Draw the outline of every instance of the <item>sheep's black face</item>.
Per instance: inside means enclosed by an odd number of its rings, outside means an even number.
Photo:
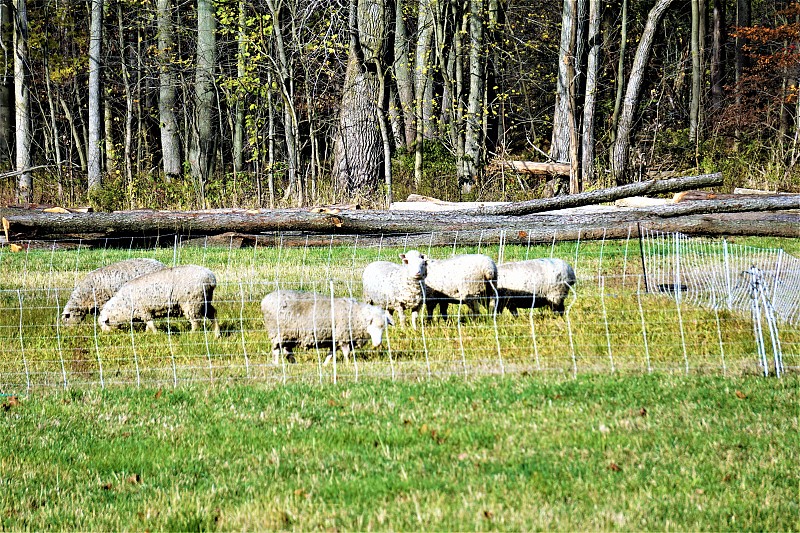
[[[67,325],[72,325],[80,323],[84,319],[85,313],[73,309],[71,310],[65,310],[62,314],[62,322]]]

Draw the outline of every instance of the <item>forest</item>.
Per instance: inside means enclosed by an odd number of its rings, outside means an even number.
[[[91,205],[98,210],[149,208],[287,207],[343,203],[382,207],[413,192],[448,200],[524,200],[690,173],[723,172],[727,189],[739,186],[800,193],[800,99],[800,2],[784,0],[177,0],[3,0],[0,6],[0,61],[0,203],[13,204]],[[509,160],[560,164],[561,173],[519,173],[508,167]]]

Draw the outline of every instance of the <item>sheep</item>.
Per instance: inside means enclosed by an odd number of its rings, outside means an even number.
[[[397,310],[399,324],[404,325],[404,313],[408,308],[412,311],[411,315],[412,327],[416,329],[417,316],[425,298],[423,282],[427,274],[427,257],[416,250],[411,250],[398,256],[402,259],[402,265],[386,261],[378,261],[368,264],[362,273],[363,297],[367,303],[379,306],[387,310],[390,314]]]
[[[441,317],[446,318],[449,304],[466,304],[473,314],[477,314],[480,309],[478,304],[482,302],[489,308],[489,299],[494,298],[495,294],[493,286],[497,280],[497,266],[491,258],[482,254],[465,254],[442,260],[428,260],[428,274],[425,281],[426,291],[426,308],[428,316],[432,317],[434,308],[439,305]]]
[[[216,284],[216,279],[212,271],[204,267],[196,265],[183,265],[154,272],[132,280],[122,285],[116,294],[105,303],[100,312],[98,322],[100,329],[107,332],[135,320],[146,322],[146,331],[157,332],[153,318],[167,316],[184,315],[190,321],[192,332],[199,328],[201,319],[207,319],[212,322],[215,336],[220,337],[220,329],[216,317],[216,310],[212,304],[213,294]]]
[[[114,294],[123,284],[137,277],[166,268],[164,264],[154,259],[144,258],[138,258],[120,261],[91,271],[80,281],[76,285],[63,309],[61,317],[64,324],[73,325],[80,323],[88,313],[95,314]]]
[[[498,266],[498,280],[497,287],[499,299],[497,307],[498,315],[507,307],[513,316],[517,316],[517,309],[522,308],[530,309],[548,306],[556,313],[563,314],[565,309],[564,302],[576,280],[575,271],[565,260],[550,258],[543,258],[502,264]]]
[[[352,298],[331,298],[324,294],[291,290],[277,290],[265,296],[260,304],[265,325],[270,338],[274,364],[278,364],[281,352],[285,351],[288,361],[295,362],[291,350],[296,347],[313,348],[330,348],[331,352],[326,358],[324,364],[328,364],[333,355],[335,330],[335,347],[340,349],[346,360],[353,348],[366,345],[370,340],[373,347],[378,347],[381,343],[385,326],[394,324],[390,314],[382,308],[373,305],[362,303]]]

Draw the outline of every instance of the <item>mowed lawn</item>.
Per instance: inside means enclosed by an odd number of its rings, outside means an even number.
[[[251,385],[183,387],[165,390],[120,388],[0,398],[0,529],[157,530],[261,530],[265,529],[412,530],[577,530],[797,530],[800,526],[799,489],[798,375],[775,378],[647,375],[639,376],[583,375],[574,380],[536,374],[412,383],[381,381],[342,385]]]

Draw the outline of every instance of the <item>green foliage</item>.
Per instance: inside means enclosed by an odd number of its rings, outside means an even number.
[[[425,141],[423,145],[422,170],[422,182],[420,187],[416,187],[414,173],[415,153],[404,149],[398,150],[393,159],[393,194],[396,199],[404,199],[412,193],[433,197],[448,201],[459,201],[460,195],[458,184],[455,156],[440,142]]]

